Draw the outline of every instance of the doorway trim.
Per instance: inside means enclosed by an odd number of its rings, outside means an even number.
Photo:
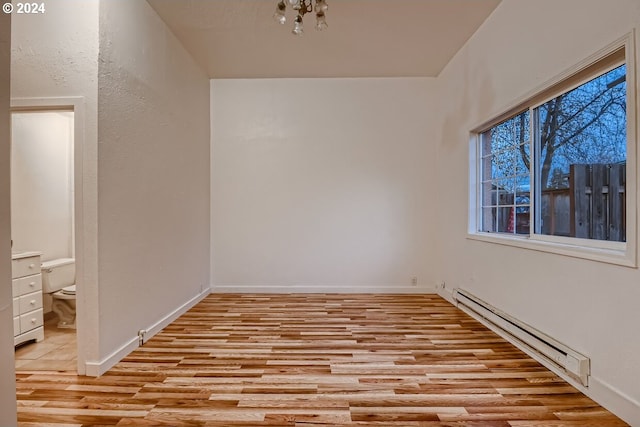
[[[97,237],[97,139],[85,138],[85,97],[16,98],[11,98],[10,112],[60,110],[71,110],[74,114],[74,232],[74,238],[76,265],[76,283],[78,284],[76,296],[77,369],[79,375],[92,375],[87,370],[87,362],[98,359],[99,350],[98,279],[97,256]]]

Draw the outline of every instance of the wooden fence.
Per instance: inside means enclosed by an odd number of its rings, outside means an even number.
[[[570,166],[569,182],[570,188],[542,190],[541,198],[542,234],[566,236],[591,239],[615,241],[625,241],[626,231],[625,201],[626,164],[575,164]]]
[[[571,193],[569,188],[562,188],[560,189],[551,189],[543,190],[541,196],[541,217],[542,221],[541,228],[541,233],[547,235],[572,236],[571,229],[571,212],[570,205]]]
[[[541,192],[541,220],[540,230],[541,234],[613,241],[626,241],[626,196],[625,192],[626,174],[626,164],[575,164],[570,166],[569,179],[569,188],[547,189]],[[524,234],[529,234],[529,207],[514,205],[514,194],[493,189],[491,202],[498,205],[493,211],[493,218],[487,218],[491,221],[496,221],[497,231]],[[522,192],[518,197],[529,197],[529,193]]]
[[[615,241],[625,241],[626,233],[626,212],[625,208],[626,200],[625,188],[626,178],[626,164],[593,164],[589,165],[570,165],[570,205],[571,219],[570,230],[573,237]]]

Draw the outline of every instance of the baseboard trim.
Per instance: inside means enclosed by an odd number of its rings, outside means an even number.
[[[640,426],[640,403],[599,379],[592,374],[589,378],[589,386],[585,387],[557,366],[547,360],[535,351],[523,344],[481,317],[472,311],[467,309],[463,306],[459,306],[460,309],[518,348],[553,372],[590,398],[632,426]],[[436,293],[453,305],[456,305],[451,292],[446,289],[441,289],[437,288]]]
[[[632,426],[640,426],[640,402],[633,399],[609,384],[591,375],[590,380],[589,391],[586,395],[613,413]]]
[[[272,293],[276,294],[295,293],[322,293],[347,294],[368,293],[391,294],[427,294],[434,293],[432,288],[417,286],[387,285],[369,286],[337,285],[287,285],[283,286],[255,285],[212,285],[211,293]]]
[[[138,338],[136,337],[131,339],[117,350],[100,361],[89,361],[85,362],[85,375],[92,377],[99,377],[120,361],[127,355],[138,347]]]
[[[139,338],[136,336],[129,340],[122,346],[100,361],[89,361],[85,362],[85,375],[98,378],[139,346]],[[152,337],[173,321],[190,309],[211,293],[211,289],[207,288],[189,300],[155,323],[146,328],[146,332],[145,341]]]

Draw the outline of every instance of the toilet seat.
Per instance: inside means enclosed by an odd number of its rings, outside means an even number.
[[[75,285],[71,285],[73,286],[66,287],[61,290],[56,292],[52,294],[53,299],[70,300],[76,300]]]
[[[66,295],[76,295],[76,285],[72,285],[70,286],[65,287],[60,291]]]

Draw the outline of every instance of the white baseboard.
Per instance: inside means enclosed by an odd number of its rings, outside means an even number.
[[[632,426],[640,426],[640,403],[592,375],[589,378],[589,386],[585,387],[557,366],[551,363],[539,354],[504,332],[472,311],[459,307],[463,311],[486,326],[491,330],[543,365],[569,383],[581,392]],[[436,288],[436,293],[455,306],[452,292],[447,289]]]
[[[590,376],[589,392],[586,395],[601,405],[632,426],[640,426],[640,403],[615,388],[609,384],[597,378]]]
[[[341,293],[345,294],[354,293],[406,294],[417,294],[434,293],[432,287],[393,285],[357,286],[349,285],[257,285],[212,285],[211,292],[216,293],[273,293],[277,294],[292,293]]]
[[[103,374],[134,350],[139,346],[139,338],[136,336],[129,340],[119,348],[106,357],[99,361],[89,361],[85,362],[85,375],[95,377],[101,376]],[[207,296],[211,291],[208,287],[200,293],[155,323],[146,328],[145,341],[152,337],[173,321],[190,309]]]
[[[121,360],[127,355],[138,347],[138,338],[136,337],[131,339],[125,344],[105,358],[100,361],[89,361],[85,362],[85,375],[92,377],[99,377]]]
[[[453,296],[453,290],[446,288],[435,287],[434,292],[436,293],[440,296],[445,299],[453,305],[456,305]]]

